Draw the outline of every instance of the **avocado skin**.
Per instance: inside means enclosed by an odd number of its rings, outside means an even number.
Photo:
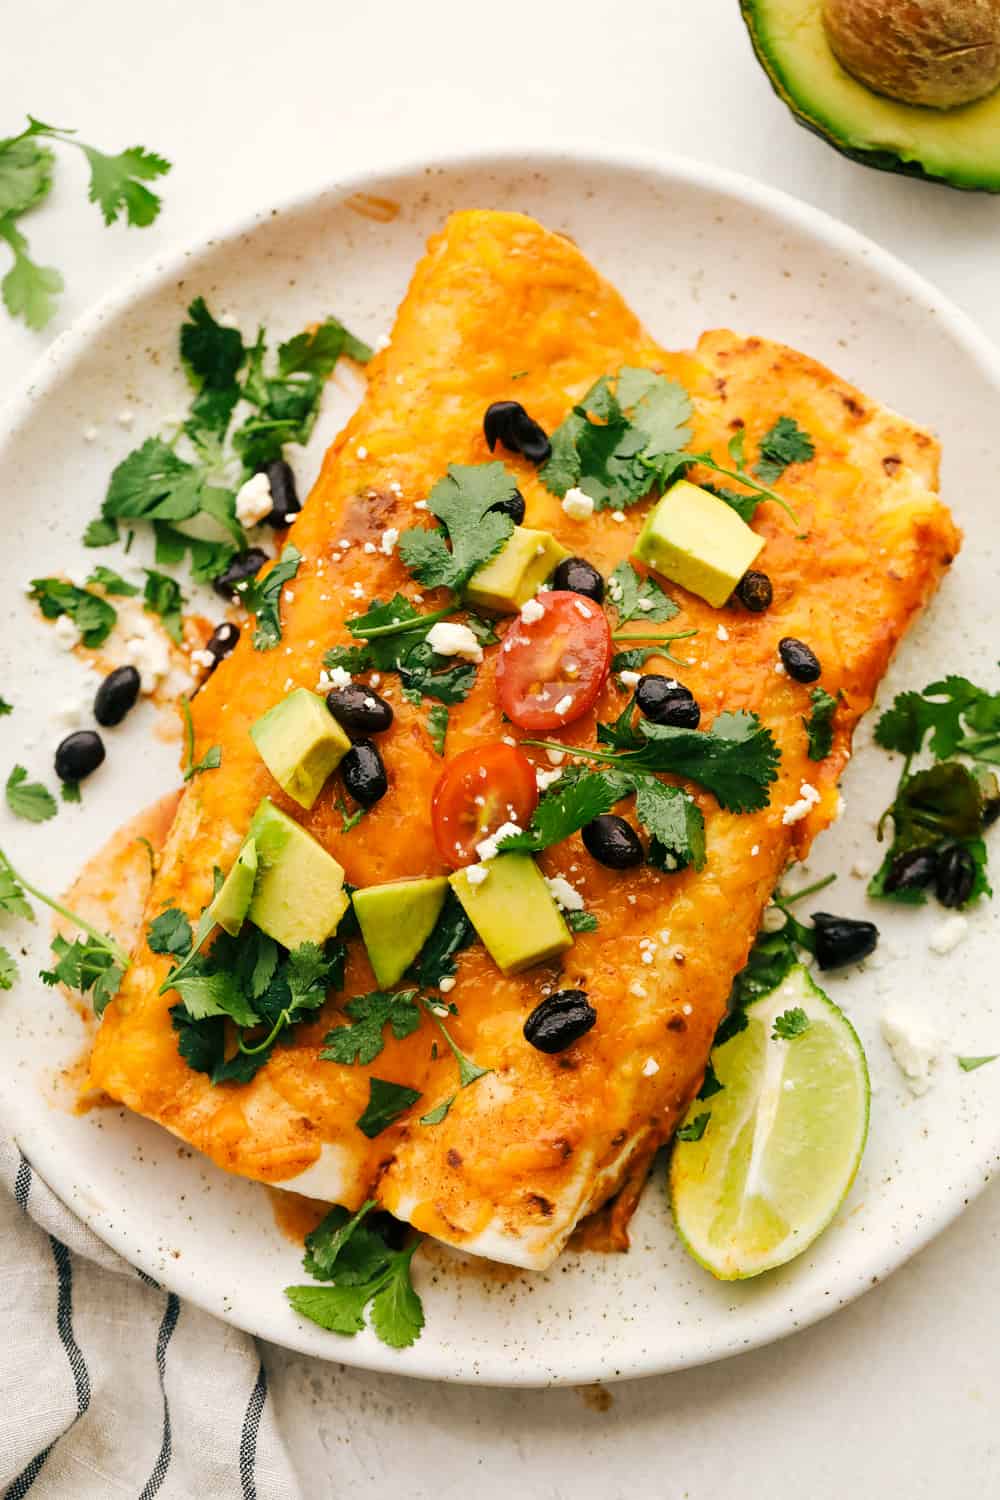
[[[832,126],[812,116],[807,101],[793,93],[793,88],[769,50],[757,20],[768,0],[740,0],[740,8],[754,52],[776,95],[787,107],[798,124],[820,138],[844,157],[866,167],[968,192],[1000,193],[1000,145],[992,180],[975,180],[967,168],[956,167],[953,172],[934,171],[919,161],[902,157],[892,150],[878,147],[863,148],[849,144],[837,136]],[[916,109],[901,104],[899,108]]]

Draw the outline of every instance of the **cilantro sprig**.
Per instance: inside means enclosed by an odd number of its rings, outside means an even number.
[[[351,1337],[364,1329],[366,1308],[374,1331],[382,1342],[396,1349],[410,1347],[419,1336],[424,1324],[423,1304],[412,1283],[412,1259],[421,1242],[420,1236],[401,1249],[392,1248],[387,1237],[396,1227],[392,1220],[381,1233],[371,1217],[375,1202],[369,1199],[353,1216],[346,1208],[334,1207],[314,1231],[306,1237],[305,1270],[324,1285],[304,1284],[285,1287],[285,1295],[296,1312],[329,1331]]]
[[[436,622],[455,613],[450,607],[439,611],[421,613],[400,593],[386,603],[373,599],[364,614],[347,620],[347,628],[358,644],[334,646],[325,654],[324,665],[330,670],[339,667],[355,674],[368,671],[393,672],[399,675],[405,696],[410,702],[419,703],[426,697],[446,705],[461,702],[468,696],[476,677],[476,666],[469,662],[455,662],[434,652],[427,641],[428,632]],[[440,719],[432,727],[440,733]]]
[[[292,543],[287,543],[279,560],[262,578],[252,580],[243,595],[245,609],[256,615],[256,627],[253,639],[253,647],[259,651],[270,651],[282,640],[280,613],[281,589],[296,578],[303,557]]]
[[[156,220],[162,199],[146,184],[170,171],[169,161],[139,145],[110,155],[77,139],[76,132],[49,125],[28,115],[28,126],[18,135],[0,139],[0,239],[8,244],[14,263],[0,283],[0,294],[9,313],[24,320],[31,329],[42,329],[56,313],[58,295],[64,288],[63,276],[54,268],[40,265],[32,259],[27,240],[18,226],[22,218],[46,200],[52,185],[56,157],[46,141],[77,147],[84,155],[90,168],[89,199],[97,205],[108,226],[123,216],[130,226],[146,227]]]
[[[117,621],[117,612],[107,599],[87,589],[79,587],[57,577],[44,577],[31,580],[30,597],[37,602],[44,617],[53,621],[61,615],[69,616],[79,632],[83,645],[89,649],[96,649],[106,640]]]
[[[447,588],[457,595],[475,572],[499,551],[515,529],[512,516],[494,507],[514,497],[516,483],[500,461],[479,465],[449,465],[448,474],[433,487],[427,499],[427,508],[440,523],[440,529],[412,528],[404,532],[398,542],[399,555],[418,581],[428,588]]]
[[[52,793],[41,783],[29,781],[26,767],[15,765],[8,776],[5,786],[6,804],[15,816],[33,823],[45,822],[55,816],[59,807]]]

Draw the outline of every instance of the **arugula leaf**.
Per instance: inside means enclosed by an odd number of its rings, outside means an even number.
[[[754,475],[765,484],[771,485],[783,475],[787,467],[793,464],[808,462],[815,456],[815,446],[809,434],[801,428],[793,418],[781,415],[760,440],[759,449],[760,456],[753,470]]]
[[[144,592],[145,609],[160,616],[164,628],[172,640],[179,646],[182,642],[182,608],[184,601],[180,587],[174,579],[158,571],[145,568],[146,582]]]
[[[540,471],[541,480],[551,492],[561,496],[576,485],[593,498],[597,509],[625,507],[643,498],[655,484],[660,457],[686,445],[692,433],[686,424],[692,411],[689,395],[682,386],[650,371],[624,366],[613,376],[600,377],[551,436],[552,455]]]
[[[457,971],[454,956],[472,944],[475,938],[475,932],[464,910],[453,891],[449,891],[436,924],[423,948],[408,971],[408,977],[412,978],[421,989],[433,989],[439,987],[442,979],[454,977]]]
[[[356,1122],[357,1127],[370,1139],[374,1139],[411,1108],[421,1098],[420,1091],[396,1083],[371,1076],[369,1080],[369,1099],[365,1109]]]
[[[679,613],[679,607],[653,577],[644,577],[626,560],[615,568],[608,580],[608,595],[616,610],[619,627],[637,618],[651,622],[663,622],[671,619]]]
[[[516,489],[515,481],[500,461],[478,465],[449,465],[448,475],[433,487],[427,501],[428,509],[442,523],[451,544],[450,552],[440,530],[409,529],[399,538],[398,549],[400,557],[417,579],[427,588],[446,587],[458,593],[477,570],[497,553],[512,534],[515,525],[511,516],[493,507],[512,497]]]
[[[792,1040],[804,1034],[811,1027],[811,1021],[802,1007],[791,1007],[775,1018],[772,1031],[772,1039]]]
[[[833,743],[833,719],[838,700],[822,688],[817,686],[811,692],[812,711],[809,717],[803,717],[802,721],[807,733],[809,758],[814,761],[821,761],[831,754]]]
[[[1000,1054],[977,1056],[958,1056],[956,1060],[960,1068],[966,1072],[970,1072],[988,1064],[1000,1057]]]
[[[344,1010],[352,1019],[350,1024],[336,1027],[326,1034],[320,1054],[321,1059],[347,1064],[358,1063],[366,1066],[381,1054],[384,1045],[383,1029],[387,1023],[398,1041],[415,1032],[420,1023],[420,1011],[415,1002],[416,989],[395,992],[374,991],[354,998],[346,1003]]]
[[[696,1116],[693,1120],[679,1128],[676,1132],[676,1139],[680,1141],[696,1142],[701,1140],[711,1117],[711,1111],[705,1111]]]
[[[103,565],[97,565],[86,579],[87,583],[103,588],[106,594],[130,597],[136,595],[140,592],[138,587],[126,580],[113,570]]]
[[[182,957],[190,952],[192,945],[192,931],[189,919],[182,911],[175,907],[170,907],[161,912],[152,922],[147,932],[147,944],[152,952]]]
[[[437,754],[443,757],[449,718],[448,708],[442,704],[435,704],[429,711],[427,719],[427,730],[433,746]]]
[[[0,946],[0,990],[10,990],[19,977],[18,965],[12,955],[6,947]]]
[[[27,770],[22,766],[16,765],[9,774],[6,784],[6,800],[9,808],[16,816],[34,823],[44,822],[55,816],[58,810],[58,804],[50,792],[40,782],[29,782]]]
[[[302,556],[293,544],[287,543],[283,550],[279,561],[261,578],[253,579],[243,596],[243,602],[248,611],[256,615],[257,624],[253,640],[254,648],[259,651],[271,651],[282,639],[280,616],[280,597],[283,586],[297,576]]]
[[[124,971],[122,966],[104,944],[89,937],[75,939],[71,944],[57,934],[52,941],[52,951],[56,959],[52,969],[41,971],[40,978],[48,985],[61,983],[85,996],[91,990],[94,1013],[100,1016],[120,987]]]
[[[93,649],[103,644],[117,621],[117,611],[106,599],[54,577],[31,580],[30,596],[37,601],[45,619],[55,619],[64,614],[68,615],[81,633],[82,642],[85,647]]]

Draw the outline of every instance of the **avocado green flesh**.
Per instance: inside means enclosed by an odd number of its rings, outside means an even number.
[[[250,826],[247,839],[255,843],[260,866],[247,916],[256,926],[290,950],[308,942],[321,944],[334,934],[350,901],[343,887],[344,869],[312,836],[265,798],[259,805]]]
[[[775,89],[800,122],[820,134],[845,154],[871,167],[944,181],[959,188],[1000,192],[1000,91],[957,109],[942,111],[905,104],[874,93],[844,70],[828,44],[822,20],[822,0],[741,0],[741,8],[757,55]]]
[[[307,810],[313,806],[327,779],[351,746],[349,738],[328,710],[323,699],[301,687],[291,692],[250,726],[250,735],[260,755],[274,778],[289,796]]]
[[[478,883],[469,880],[469,868],[461,869],[449,877],[451,886],[477,933],[502,973],[509,976],[554,957],[572,946],[573,938],[531,854],[515,852],[500,855],[475,868],[486,871],[486,878]]]
[[[252,899],[258,868],[256,841],[248,837],[241,848],[236,860],[211,905],[213,919],[231,936],[236,936],[241,929]]]
[[[352,901],[376,980],[382,988],[390,987],[398,981],[420,951],[435,926],[448,892],[448,883],[446,877],[430,877],[393,882],[354,891]]]

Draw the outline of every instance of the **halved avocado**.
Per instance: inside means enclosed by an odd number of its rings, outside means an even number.
[[[741,8],[755,51],[774,88],[801,124],[817,133],[845,155],[868,166],[945,183],[962,189],[1000,192],[1000,90],[962,107],[944,110],[908,105],[875,93],[850,75],[839,63],[828,42],[822,18],[822,0],[741,0]]]

